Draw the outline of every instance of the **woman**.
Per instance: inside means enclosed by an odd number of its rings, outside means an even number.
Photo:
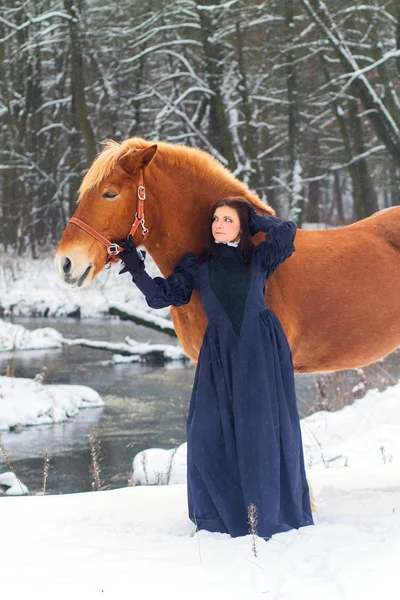
[[[121,272],[129,272],[138,288],[143,292],[150,307],[180,306],[189,303],[193,289],[198,289],[209,322],[203,341],[196,370],[187,423],[187,483],[189,516],[199,529],[228,533],[233,537],[248,535],[248,508],[254,504],[258,514],[257,534],[267,539],[276,533],[313,524],[308,486],[305,473],[300,426],[296,400],[292,354],[282,326],[276,315],[265,307],[264,297],[266,281],[279,265],[294,252],[295,224],[275,217],[258,215],[250,203],[241,198],[227,198],[216,202],[210,216],[207,246],[199,257],[191,253],[185,255],[168,278],[151,278],[145,271],[144,258],[130,241],[118,242],[125,249],[119,256],[125,265]],[[266,240],[255,247],[250,237],[261,231],[267,233]]]

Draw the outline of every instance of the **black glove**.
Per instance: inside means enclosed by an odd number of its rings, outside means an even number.
[[[258,215],[252,205],[249,209],[249,231],[251,236],[255,235],[259,232],[267,232],[270,228],[282,223],[282,220],[276,217],[269,215]]]
[[[139,252],[134,244],[132,240],[132,236],[129,236],[129,238],[116,243],[123,248],[123,252],[118,253],[118,257],[123,261],[124,265],[123,269],[118,273],[121,274],[128,272],[132,274],[141,274],[144,269],[144,261],[145,253]]]

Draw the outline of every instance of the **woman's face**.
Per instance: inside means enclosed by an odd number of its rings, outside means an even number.
[[[220,242],[230,242],[237,241],[240,236],[240,221],[238,213],[234,208],[227,206],[221,206],[216,209],[213,216],[212,229],[212,233],[215,241]]]

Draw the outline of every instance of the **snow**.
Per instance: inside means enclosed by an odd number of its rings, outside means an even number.
[[[301,420],[303,443],[309,465],[318,466],[326,466],[338,468],[344,466],[360,468],[374,467],[387,462],[393,462],[395,458],[400,461],[400,383],[380,393],[377,389],[368,390],[364,397],[336,412],[319,411]]]
[[[153,354],[157,354],[169,360],[182,360],[187,358],[181,347],[167,344],[155,344],[144,342],[138,342],[128,337],[125,338],[125,343],[114,343],[108,342],[87,340],[82,338],[77,338],[72,340],[64,338],[64,344],[69,345],[80,345],[88,347],[106,349],[133,355],[141,357],[147,356]],[[121,360],[118,361],[118,355],[116,355],[116,362],[121,362]]]
[[[400,382],[380,393],[377,389],[369,389],[363,398],[354,401],[354,403],[334,412],[320,411],[300,420],[306,464],[309,469],[314,468],[322,469],[346,467],[378,467],[382,464],[392,463],[395,457],[400,461]],[[157,484],[161,482],[178,483],[186,483],[186,442],[176,448],[167,450],[154,448],[142,451],[136,455],[133,461],[133,480],[135,484]]]
[[[135,457],[135,478],[143,475],[143,461],[147,472],[163,483],[169,479],[170,485],[139,485],[118,490],[56,496],[18,497],[3,499],[1,516],[0,583],[2,597],[22,598],[38,594],[43,599],[70,599],[72,594],[84,599],[139,597],[157,600],[170,597],[176,600],[254,600],[265,597],[275,600],[351,600],[355,598],[393,600],[398,599],[398,567],[400,555],[400,487],[399,480],[400,382],[382,392],[372,390],[352,405],[334,413],[326,412],[315,413],[301,421],[308,477],[315,496],[314,526],[276,535],[269,542],[254,537],[257,556],[253,554],[252,535],[232,539],[226,534],[199,532],[187,517],[186,483],[171,484],[184,480],[186,455],[185,445],[173,450],[148,449],[145,461],[142,454]],[[331,459],[339,454],[348,457],[348,463]],[[379,449],[382,445],[386,448],[386,460]]]
[[[7,430],[16,426],[58,423],[76,415],[81,408],[103,406],[104,402],[96,391],[86,386],[74,385],[46,385],[37,380],[0,376],[0,430]]]
[[[29,492],[28,488],[19,480],[13,472],[9,471],[10,472],[0,473],[0,496],[6,495],[15,496],[23,495],[27,495]]]
[[[77,289],[62,282],[53,264],[54,256],[48,256],[37,260],[15,257],[0,257],[0,315],[7,316],[40,316],[63,317],[78,314],[83,318],[91,318],[107,315],[111,306],[115,306],[134,316],[137,309],[139,318],[145,318],[157,325],[160,318],[167,319],[170,313],[168,308],[155,311],[149,308],[143,295],[133,283],[129,274],[119,275],[120,266],[114,265],[109,269],[103,270],[89,286]],[[154,262],[148,254],[146,261],[146,269],[153,278],[160,274]]]
[[[169,344],[155,344],[136,341],[126,336],[125,341],[116,343],[81,338],[67,339],[54,329],[50,328],[43,328],[30,331],[19,325],[8,323],[0,319],[0,352],[8,352],[14,349],[22,350],[39,349],[67,346],[82,346],[117,352],[109,362],[119,363],[124,362],[138,362],[150,358],[154,358],[171,361],[176,360],[188,360],[181,346]]]
[[[0,319],[0,352],[12,351],[13,349],[22,350],[52,348],[57,348],[62,346],[63,336],[53,328],[42,328],[30,331],[21,326],[6,322]]]
[[[136,308],[132,308],[129,304],[117,302],[109,302],[109,309],[115,309],[121,312],[124,312],[132,317],[137,320],[140,320],[148,324],[154,324],[158,326],[160,330],[166,330],[167,332],[174,331],[174,327],[172,322],[168,319],[161,317]]]
[[[184,443],[173,449],[168,450],[157,448],[151,448],[140,452],[134,457],[133,464],[133,475],[132,480],[135,485],[159,485],[180,484],[186,482],[186,466],[187,444]]]
[[[6,598],[21,599],[38,595],[43,600],[79,598],[126,598],[133,594],[150,600],[170,597],[176,600],[253,600],[266,597],[276,600],[351,600],[355,598],[393,600],[398,598],[398,568],[400,557],[400,387],[399,383],[384,391],[370,390],[353,404],[335,412],[320,411],[301,420],[307,475],[315,497],[315,526],[276,535],[269,542],[256,538],[257,557],[253,555],[251,535],[234,539],[225,534],[198,532],[187,516],[186,483],[186,443],[172,449],[149,448],[133,457],[133,486],[117,490],[53,496],[13,496],[29,490],[18,479],[18,465],[14,465],[16,473],[0,473],[0,494],[4,492],[0,515],[0,596]],[[152,320],[152,315],[143,298],[127,276],[119,277],[116,268],[102,273],[91,289],[74,291],[59,283],[50,260],[13,262],[15,270],[10,269],[2,259],[0,263],[0,304],[7,315],[45,314],[63,316],[79,309],[84,317],[105,315],[113,303]],[[103,405],[97,393],[83,386],[42,384],[40,377],[34,380],[0,377],[0,430],[19,425],[50,423],[70,418],[82,407]],[[50,328],[27,332],[24,328],[0,321],[0,346],[2,350],[57,347],[65,343],[65,338]],[[141,346],[128,338],[125,342],[132,354],[128,356],[114,355],[114,360],[140,360]],[[157,311],[155,318],[166,319],[168,324],[168,309]],[[126,351],[124,344],[110,345],[111,352]]]

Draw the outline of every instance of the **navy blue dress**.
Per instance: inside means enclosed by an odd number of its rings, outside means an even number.
[[[234,537],[249,534],[248,507],[255,504],[258,515],[257,534],[267,539],[276,533],[313,524],[308,486],[305,474],[301,434],[296,399],[292,353],[282,326],[277,316],[265,306],[264,293],[267,279],[294,250],[295,223],[274,218],[266,222],[267,239],[254,249],[249,273],[238,287],[247,291],[242,301],[241,319],[234,321],[225,298],[219,297],[212,285],[213,263],[209,260],[196,268],[196,256],[191,253],[184,256],[169,277],[152,279],[143,268],[140,273],[133,274],[133,280],[145,295],[149,306],[159,308],[170,305],[179,306],[189,303],[193,288],[199,291],[208,321],[198,360],[187,423],[187,483],[189,516],[199,529],[227,533]],[[237,265],[237,249],[225,244],[221,246],[221,255],[229,276],[229,264]],[[240,270],[233,268],[231,277],[241,277]]]

